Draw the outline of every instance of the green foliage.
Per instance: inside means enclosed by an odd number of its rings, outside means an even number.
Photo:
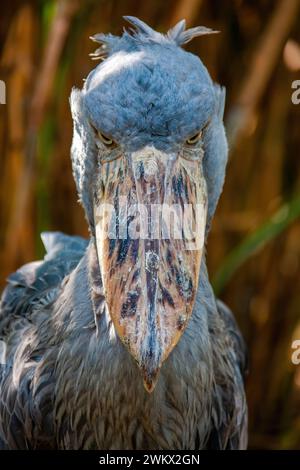
[[[215,275],[213,279],[213,285],[216,295],[219,295],[231,278],[242,264],[254,254],[264,247],[267,243],[279,235],[293,222],[300,217],[300,195],[297,194],[291,201],[285,204],[274,214],[272,218],[259,227],[255,232],[251,234],[227,256]]]

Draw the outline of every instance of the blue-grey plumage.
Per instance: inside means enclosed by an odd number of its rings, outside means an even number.
[[[198,203],[202,208],[202,229],[205,240],[223,185],[227,155],[227,146],[223,123],[225,91],[213,82],[200,59],[180,48],[193,37],[212,32],[202,27],[186,30],[183,20],[164,36],[136,18],[126,17],[135,29],[117,37],[110,35],[97,35],[93,38],[102,45],[93,56],[105,60],[89,74],[82,91],[73,90],[71,99],[74,133],[72,148],[73,171],[80,199],[85,210],[91,233],[90,242],[58,233],[47,233],[42,236],[47,253],[44,260],[26,265],[9,277],[0,305],[0,339],[6,344],[5,359],[0,366],[0,448],[123,449],[160,449],[245,448],[247,444],[247,409],[244,390],[245,352],[244,344],[231,312],[214,297],[209,281],[202,246],[191,253],[186,241],[103,240],[97,211],[103,201],[115,204],[123,190],[131,207],[135,202],[169,204]],[[118,205],[118,228],[120,224],[120,210]]]

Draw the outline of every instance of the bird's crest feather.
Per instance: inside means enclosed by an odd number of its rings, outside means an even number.
[[[102,45],[94,52],[89,55],[95,60],[103,60],[116,51],[122,49],[121,43],[124,38],[128,40],[129,39],[145,43],[174,44],[178,46],[181,46],[191,41],[193,38],[204,35],[219,33],[220,32],[202,26],[186,29],[186,23],[184,19],[180,21],[164,35],[156,31],[140,19],[132,16],[124,16],[124,19],[133,26],[133,28],[125,29],[121,37],[110,34],[106,34],[100,33],[90,37],[95,42],[96,42]]]

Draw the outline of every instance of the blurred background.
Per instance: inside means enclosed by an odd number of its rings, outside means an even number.
[[[0,290],[4,285],[6,276],[20,265],[44,255],[39,233],[44,230],[60,230],[71,234],[88,235],[82,208],[78,205],[69,156],[72,133],[72,126],[68,99],[72,86],[81,87],[84,79],[95,65],[88,56],[96,48],[88,37],[98,32],[121,33],[124,25],[122,14],[138,16],[158,30],[165,31],[184,17],[189,28],[200,24],[219,30],[221,34],[196,39],[186,48],[200,56],[213,78],[227,88],[225,120],[230,147],[230,156],[224,190],[214,221],[208,244],[208,264],[215,291],[233,310],[248,344],[250,369],[247,384],[250,419],[250,447],[269,449],[300,449],[300,367],[291,363],[292,341],[300,337],[300,106],[292,103],[292,82],[300,79],[300,0],[236,0],[228,1],[206,0],[84,0],[35,0],[29,1],[7,0],[1,4],[0,33],[0,79],[6,83],[6,104],[0,104]]]

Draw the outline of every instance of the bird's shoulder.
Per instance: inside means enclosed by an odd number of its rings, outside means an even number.
[[[64,278],[76,267],[83,255],[89,242],[81,237],[73,236],[69,236],[59,232],[43,232],[41,237],[46,250],[46,254],[44,260],[31,262],[24,265],[7,278],[7,285],[4,290],[1,298],[0,307],[0,334],[3,329],[3,322],[6,328],[8,322],[19,317],[24,317],[29,318],[32,311],[44,306],[48,305],[56,299],[58,290]]]
[[[215,347],[216,351],[214,364],[215,384],[213,395],[213,401],[212,426],[207,445],[207,449],[243,449],[247,447],[247,408],[244,385],[244,380],[247,370],[247,349],[243,338],[233,314],[229,308],[222,302],[218,300],[216,302],[216,323],[213,325],[216,332],[215,338],[216,342]]]
[[[236,358],[237,364],[243,378],[244,379],[248,371],[248,353],[246,344],[243,337],[233,313],[225,303],[218,299],[216,300],[218,312],[224,323],[226,331],[229,336],[231,340]]]

